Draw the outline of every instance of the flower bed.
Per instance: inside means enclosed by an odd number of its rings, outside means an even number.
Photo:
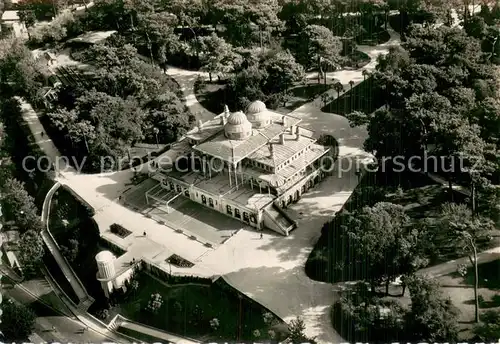
[[[194,266],[194,264],[179,256],[175,254],[171,256],[166,260],[167,262],[168,263],[181,268],[190,268]]]
[[[120,225],[116,224],[112,224],[110,227],[110,231],[114,234],[122,238],[125,238],[131,234],[133,233]]]

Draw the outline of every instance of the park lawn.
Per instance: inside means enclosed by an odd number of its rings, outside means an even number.
[[[257,339],[253,333],[256,329],[260,331],[260,339],[269,339],[268,332],[271,326],[264,322],[264,314],[268,310],[244,296],[240,300],[238,292],[221,280],[209,285],[193,283],[188,283],[181,285],[169,285],[146,273],[140,273],[138,277],[139,287],[136,292],[130,292],[124,301],[112,311],[119,313],[128,319],[172,333],[205,341],[212,340],[228,340],[233,341],[238,338],[239,323],[241,326],[241,340],[250,340]],[[160,294],[164,303],[155,315],[145,309],[152,294]],[[210,325],[210,320],[218,318],[220,326],[217,330],[213,330]],[[275,320],[277,325],[282,321]]]
[[[224,105],[227,105],[231,111],[246,110],[238,108],[237,101],[228,91],[225,82],[215,82],[211,83],[208,82],[201,85],[195,85],[195,90],[196,98],[204,108],[216,114],[222,113],[224,109]],[[285,104],[281,103],[279,107],[273,111],[283,113],[287,113],[294,110],[304,104],[313,100],[332,87],[333,82],[330,78],[325,86],[322,79],[319,84],[316,79],[307,79],[305,83],[297,83],[287,90],[289,98]]]
[[[370,78],[352,88],[352,90],[348,90],[340,94],[340,96],[322,108],[321,111],[325,112],[334,113],[341,115],[345,115],[353,112],[354,111],[360,111],[369,114],[382,107],[385,103],[385,94],[377,87],[375,87],[373,79]]]
[[[404,206],[412,219],[417,220],[423,218],[438,219],[442,203],[452,201],[447,189],[434,183],[426,176],[416,173],[408,172],[395,175],[380,172],[366,174],[359,186],[343,208],[352,212],[365,206],[372,206],[376,203],[382,201],[390,202]],[[333,218],[332,221],[323,226],[321,236],[307,260],[305,268],[307,275],[314,280],[329,282],[351,281],[365,279],[367,275],[366,266],[354,262],[350,256],[355,257],[355,247],[350,247],[344,236],[339,218]],[[437,231],[433,233],[432,242],[433,246],[429,248],[428,257],[430,261],[430,266],[453,259],[459,258],[455,248],[449,246],[449,238]],[[488,249],[500,243],[499,237],[493,236],[493,240],[481,245],[480,250]],[[457,193],[453,193],[453,202],[466,202],[465,197]],[[399,181],[403,193],[395,192]],[[378,187],[385,187],[385,195],[379,191]]]

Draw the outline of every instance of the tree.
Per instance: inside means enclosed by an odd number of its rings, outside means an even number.
[[[406,282],[409,289],[411,301],[411,307],[405,318],[406,327],[406,332],[409,338],[416,339],[423,342],[455,342],[458,338],[458,316],[459,312],[449,298],[444,298],[436,281],[421,276],[413,275],[407,278]]]
[[[336,82],[333,86],[334,90],[337,92],[337,112],[339,112],[339,109],[340,101],[338,101],[338,100],[340,97],[340,93],[343,92],[344,88],[344,87],[340,82]]]
[[[273,32],[277,32],[281,31],[283,24],[278,17],[278,13],[280,9],[280,5],[277,0],[257,0],[249,2],[245,0],[217,0],[209,3],[208,11],[211,24],[215,27],[218,25],[224,25],[225,29],[224,33],[229,43],[235,46],[251,46],[253,42],[260,41],[262,46],[263,36],[270,36]]]
[[[77,240],[75,239],[69,239],[68,242],[67,246],[65,245],[61,245],[61,251],[63,255],[69,262],[73,263],[76,259],[78,257],[79,251],[79,244]]]
[[[353,214],[347,223],[343,226],[347,236],[355,249],[358,260],[366,264],[366,270],[369,271],[366,277],[370,282],[372,287],[372,292],[375,292],[375,286],[376,282],[381,276],[384,277],[386,284],[386,294],[388,294],[389,282],[397,276],[403,266],[403,262],[413,250],[403,250],[401,246],[410,241],[404,242],[408,230],[409,218],[406,214],[403,207],[395,204],[384,202],[380,202],[371,207],[365,207]]]
[[[295,318],[297,319],[293,319],[290,323],[288,328],[290,333],[289,337],[293,343],[302,343],[314,341],[313,339],[307,337],[304,332],[305,332],[305,324],[303,319],[299,317]]]
[[[42,239],[39,233],[33,230],[29,230],[21,235],[19,246],[20,259],[25,275],[32,275],[36,273],[41,265],[44,254],[44,244]]]
[[[13,342],[18,341],[26,341],[33,332],[35,328],[36,315],[31,309],[23,305],[15,303],[14,301],[8,299],[2,303],[2,321],[0,327],[2,333],[3,333],[5,341]]]
[[[474,269],[475,322],[479,322],[479,306],[478,283],[479,279],[478,272],[478,263],[477,258],[478,242],[491,239],[490,233],[493,228],[491,220],[475,216],[469,208],[463,204],[458,204],[450,203],[444,205],[441,214],[441,220],[440,227],[447,231],[453,246],[459,251],[467,255]]]
[[[500,313],[496,310],[488,310],[481,318],[482,322],[474,327],[473,331],[476,336],[483,342],[493,342],[497,340],[500,336]]]
[[[302,65],[296,62],[294,56],[288,51],[279,51],[275,52],[271,52],[269,56],[264,56],[260,65],[267,71],[267,81],[265,87],[265,93],[277,93],[286,92],[290,86],[291,86],[295,83],[301,82],[305,80],[305,74]]]
[[[304,65],[309,67],[314,60],[319,72],[323,73],[322,68],[322,64],[336,68],[339,66],[342,60],[341,54],[342,48],[342,43],[339,37],[335,37],[329,29],[323,26],[317,25],[308,25],[302,35],[302,43],[305,49],[308,49],[302,55],[299,60]],[[318,83],[320,82],[318,74]]]
[[[35,11],[27,10],[21,10],[23,11],[18,11],[19,20],[25,25],[26,29],[28,29],[28,35],[29,33],[29,28],[33,27],[34,26],[36,22],[36,18],[34,12]]]
[[[15,179],[9,178],[3,185],[1,190],[0,200],[2,204],[2,209],[4,216],[7,221],[14,221],[22,233],[26,232],[30,230],[39,231],[42,227],[40,219],[37,213],[37,209],[34,203],[34,198],[30,196],[24,187],[23,183]]]
[[[214,32],[211,36],[205,36],[200,38],[200,44],[202,53],[201,57],[202,65],[202,69],[209,73],[210,82],[212,82],[212,74],[216,74],[219,78],[223,75],[232,72],[238,63],[239,55],[234,52],[232,45],[228,43],[222,38],[217,36]]]

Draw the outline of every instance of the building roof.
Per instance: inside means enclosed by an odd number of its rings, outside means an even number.
[[[247,157],[252,153],[256,151],[291,126],[293,126],[300,122],[300,119],[292,116],[284,115],[269,111],[271,117],[272,123],[268,126],[264,128],[252,129],[252,135],[244,140],[231,140],[225,137],[222,128],[220,117],[211,121],[215,121],[221,129],[209,130],[209,134],[214,136],[208,140],[193,147],[195,150],[208,155],[219,158],[224,161],[231,163],[236,163]],[[205,123],[201,130],[197,129],[189,132],[188,137],[196,133],[201,137],[205,127]],[[285,123],[282,122],[284,118]]]
[[[115,258],[115,256],[109,251],[105,250],[98,253],[95,257],[96,261],[99,262],[112,262]]]
[[[6,11],[4,11],[1,18],[2,21],[19,21],[20,19],[18,15],[18,11],[10,10]]]
[[[304,168],[323,155],[330,149],[314,143],[310,145],[311,149],[289,164],[275,172],[277,173],[266,172],[248,165],[242,169],[244,173],[253,177],[258,180],[266,182],[274,187],[278,188],[278,191],[287,189],[292,185],[288,185],[288,179],[294,175],[297,172]]]
[[[297,141],[295,134],[286,133],[284,136],[284,144],[282,144],[276,139],[272,140],[271,144],[273,145],[273,155],[270,154],[269,147],[263,146],[247,157],[248,158],[269,166],[275,167],[280,165],[292,157],[298,152],[301,151],[316,141],[310,137],[300,136]]]
[[[67,42],[72,43],[83,43],[94,44],[99,43],[105,40],[118,31],[114,30],[111,30],[109,31],[98,31],[88,32],[67,41]]]

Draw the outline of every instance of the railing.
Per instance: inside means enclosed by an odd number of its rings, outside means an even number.
[[[114,318],[115,323],[118,323],[119,328],[120,324],[127,323],[131,324],[143,329],[155,331],[165,335],[175,337],[189,341],[195,343],[201,343],[200,341],[184,336],[164,331],[157,328],[146,325],[126,318],[119,314]],[[137,331],[153,337],[157,337],[157,336],[138,330]],[[160,339],[162,338],[157,338]]]
[[[76,274],[67,260],[60,252],[60,248],[57,242],[53,236],[49,229],[49,223],[50,209],[52,198],[54,194],[61,185],[58,181],[48,192],[43,204],[42,209],[42,220],[44,224],[44,229],[41,234],[42,238],[54,257],[57,263],[61,268],[63,270],[61,266],[63,263],[67,268],[78,285],[81,289],[81,292],[85,295],[82,299],[76,289],[75,292],[79,298],[81,303],[87,300],[94,300],[87,292],[83,284]],[[58,251],[58,254],[62,260],[62,264],[56,258],[53,250],[50,250],[51,244],[54,249]],[[65,276],[68,281],[73,288],[73,283],[69,280],[68,276]],[[62,271],[64,275],[64,271]]]
[[[272,207],[281,215],[290,223],[288,228],[293,227],[297,226],[297,222],[291,218],[288,214],[275,203],[273,203]]]

